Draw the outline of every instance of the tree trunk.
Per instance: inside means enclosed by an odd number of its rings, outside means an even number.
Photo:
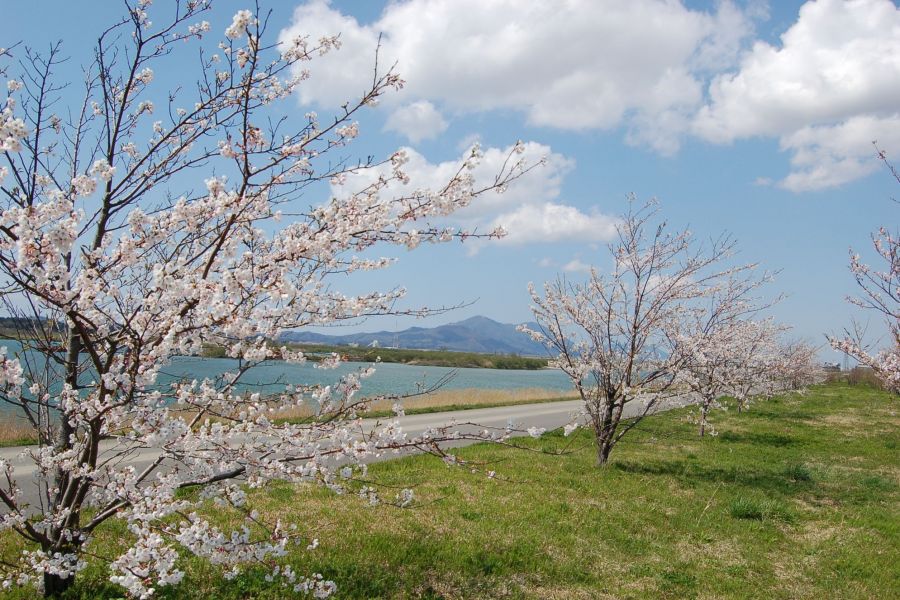
[[[607,392],[607,397],[599,400],[585,401],[591,419],[591,423],[594,435],[597,453],[597,466],[602,467],[606,465],[616,440],[616,432],[622,410],[617,410],[614,390]]]
[[[612,450],[616,442],[616,435],[622,412],[624,400],[617,396],[615,388],[606,390],[606,400],[599,427],[596,434],[597,448],[597,461],[598,467],[602,467],[607,464]]]
[[[44,587],[44,597],[49,598],[59,597],[67,591],[74,582],[74,577],[63,578],[58,575],[45,573],[43,577]]]
[[[75,332],[73,324],[69,323],[66,345],[66,351],[65,382],[74,390],[78,390],[78,364],[79,354],[82,348],[80,336]],[[67,416],[64,412],[60,412],[58,419],[59,426],[54,441],[54,453],[61,453],[71,448],[70,436],[75,432],[68,420]],[[58,490],[51,502],[57,506],[63,499],[63,495],[69,483],[69,473],[58,468],[54,478],[54,487]]]
[[[701,413],[699,427],[699,436],[704,438],[707,424],[707,416],[709,408],[708,404],[704,403],[701,407]]]
[[[607,463],[614,443],[615,433],[614,420],[612,410],[604,410],[602,417],[599,422],[595,422],[595,436],[597,452],[597,467],[604,467]]]
[[[608,462],[609,456],[611,452],[613,444],[611,439],[609,440],[603,440],[597,439],[597,467],[604,467]]]
[[[71,483],[69,472],[58,468],[53,478],[53,484],[57,491],[49,501],[56,507],[64,505],[73,510],[64,522],[52,527],[47,536],[52,540],[58,541],[66,529],[76,529],[80,519],[80,509],[72,505],[76,495],[66,493]],[[70,322],[66,342],[65,383],[77,390],[79,385],[78,376],[78,360],[82,347],[82,341]],[[64,578],[54,574],[45,573],[43,577],[44,589],[44,597],[52,598],[61,596],[70,588],[74,581],[74,576]],[[58,419],[59,426],[54,439],[54,452],[61,453],[71,448],[70,436],[75,432],[69,421],[65,412],[60,412]],[[45,552],[61,551],[57,548],[50,549],[44,548]]]

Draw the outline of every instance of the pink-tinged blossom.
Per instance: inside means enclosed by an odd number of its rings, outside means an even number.
[[[537,328],[523,326],[519,329],[545,345],[554,358],[551,364],[566,373],[584,403],[585,418],[595,437],[598,465],[605,465],[613,448],[632,427],[662,404],[671,401],[684,391],[679,383],[689,372],[690,359],[698,353],[703,337],[693,324],[714,321],[722,314],[738,309],[743,296],[733,294],[716,308],[710,308],[710,299],[728,288],[728,282],[746,278],[754,265],[727,267],[722,264],[734,253],[735,243],[725,236],[707,248],[697,248],[690,231],[668,232],[664,224],[654,223],[658,210],[654,201],[636,209],[633,204],[617,225],[618,239],[608,247],[613,266],[602,271],[592,268],[585,283],[571,282],[561,277],[544,285],[542,293],[533,285],[529,286]],[[626,406],[637,417],[623,423]]]
[[[879,260],[879,266],[873,267],[863,262],[859,254],[850,251],[850,268],[861,294],[847,299],[851,304],[882,317],[888,331],[887,339],[879,341],[883,348],[875,349],[864,340],[864,328],[856,324],[845,331],[844,336],[829,336],[829,342],[833,348],[855,359],[861,366],[871,369],[887,389],[900,394],[900,234],[892,233],[882,226],[872,237],[872,246]],[[890,164],[887,165],[900,183],[900,177]],[[882,152],[880,157],[887,162]]]
[[[154,103],[151,101],[143,101],[138,104],[136,114],[140,115],[144,113],[151,114],[154,112]]]
[[[85,175],[79,175],[72,179],[71,185],[77,196],[83,197],[90,196],[96,190],[97,184],[97,180]]]
[[[210,23],[204,20],[199,23],[195,24],[189,26],[188,31],[190,35],[203,36],[201,35],[211,30]]]
[[[105,181],[111,180],[115,173],[116,168],[112,166],[104,159],[99,159],[91,166],[90,174],[99,178]]]
[[[248,10],[237,12],[220,45],[221,65],[201,64],[203,86],[173,90],[172,106],[150,125],[154,104],[143,95],[161,59],[189,45],[210,28],[200,18],[210,3],[188,0],[167,25],[153,26],[148,2],[132,3],[131,14],[105,33],[97,52],[116,52],[102,77],[90,66],[83,101],[69,112],[74,122],[60,120],[38,99],[19,115],[11,97],[0,111],[0,150],[17,155],[2,169],[33,185],[0,203],[0,277],[6,297],[16,306],[34,308],[28,315],[39,334],[33,349],[61,372],[49,379],[33,360],[19,361],[0,348],[0,399],[32,420],[39,443],[27,453],[36,470],[18,483],[9,464],[0,460],[0,529],[25,538],[27,551],[0,564],[0,583],[5,586],[33,584],[54,595],[65,591],[84,564],[85,546],[107,519],[121,518],[131,535],[108,559],[111,579],[133,597],[147,597],[182,580],[177,558],[189,553],[205,559],[231,578],[246,564],[267,565],[270,579],[290,594],[327,598],[336,586],[318,574],[297,575],[283,560],[290,543],[314,550],[318,543],[292,525],[256,511],[251,491],[275,480],[320,484],[338,493],[357,494],[373,506],[385,500],[366,478],[366,460],[407,450],[430,452],[456,465],[466,463],[442,450],[444,441],[501,440],[525,432],[512,427],[467,433],[452,424],[410,436],[395,417],[363,427],[360,416],[374,399],[361,397],[362,382],[375,371],[365,366],[322,387],[282,386],[266,395],[242,382],[261,362],[278,358],[300,364],[308,358],[302,351],[272,344],[282,331],[396,312],[403,288],[344,295],[332,289],[335,277],[390,267],[392,259],[376,258],[378,247],[409,247],[465,239],[471,232],[429,223],[448,217],[479,195],[500,190],[528,167],[510,158],[491,185],[476,189],[469,169],[481,159],[476,150],[435,190],[390,191],[409,178],[402,168],[409,158],[401,151],[373,164],[387,173],[366,188],[339,198],[302,197],[303,213],[282,206],[345,172],[346,149],[358,134],[357,114],[403,82],[393,71],[375,73],[362,97],[331,119],[309,114],[296,125],[267,118],[274,112],[294,112],[292,96],[304,79],[292,67],[340,46],[336,38],[299,39],[281,49],[264,43],[247,29],[261,25]],[[161,386],[161,376],[174,357],[200,354],[211,345],[223,348],[237,366],[215,379],[180,380]],[[294,424],[277,419],[283,410],[313,406],[317,418]],[[213,525],[201,509],[209,503],[238,522],[231,530]],[[55,85],[53,77],[24,62],[23,85]],[[40,148],[26,147],[27,122],[41,135]],[[386,501],[408,507],[414,494],[404,490]],[[315,366],[338,367],[342,357],[333,354]],[[130,464],[137,451],[150,454],[150,464]],[[19,486],[31,487],[41,502],[27,501]],[[195,496],[178,494],[185,487],[200,490]]]
[[[147,66],[136,75],[136,79],[145,85],[149,85],[152,81],[154,76],[154,73],[152,69]]]
[[[352,139],[358,136],[359,132],[359,128],[357,123],[353,123],[346,126],[341,127],[336,130],[336,132],[341,138]]]
[[[538,438],[542,436],[546,429],[541,427],[531,427],[527,429],[528,434],[533,438]]]
[[[25,138],[28,134],[28,130],[23,119],[15,116],[13,111],[16,104],[9,98],[6,105],[0,112],[0,151],[7,152],[18,152],[22,150],[21,140]]]
[[[21,394],[21,388],[25,381],[24,376],[24,371],[21,364],[17,358],[11,359],[7,357],[8,348],[3,345],[0,349],[0,388],[4,389],[6,394],[14,398],[18,398]]]
[[[237,39],[246,33],[248,26],[253,25],[253,15],[251,11],[244,9],[246,10],[239,10],[233,17],[231,25],[225,30],[225,36],[230,39]]]

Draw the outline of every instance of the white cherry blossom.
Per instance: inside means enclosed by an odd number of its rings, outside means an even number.
[[[584,402],[584,416],[595,437],[598,466],[606,464],[616,443],[644,417],[674,397],[686,402],[681,382],[703,339],[694,325],[698,322],[714,322],[721,316],[738,308],[743,296],[732,295],[712,309],[708,302],[730,282],[747,276],[754,265],[730,267],[723,264],[734,252],[735,242],[724,236],[706,248],[697,248],[689,231],[668,232],[664,223],[654,223],[658,211],[655,200],[635,209],[633,203],[617,225],[618,239],[608,247],[613,267],[601,271],[592,267],[586,283],[576,283],[560,278],[543,286],[543,294],[530,285],[536,328],[519,327],[535,340],[543,343],[554,357],[552,364],[563,370]],[[624,422],[625,407],[634,408],[635,418]],[[565,430],[571,434],[580,415]]]
[[[308,359],[303,352],[271,343],[283,330],[395,312],[404,289],[344,295],[331,288],[334,277],[389,267],[394,261],[371,256],[381,246],[409,247],[464,239],[472,233],[435,223],[484,194],[501,189],[528,167],[511,159],[488,187],[477,188],[468,170],[479,158],[475,152],[438,189],[388,193],[392,183],[405,179],[403,151],[352,168],[390,166],[384,178],[340,198],[313,199],[314,184],[343,175],[347,148],[358,135],[357,114],[403,83],[393,71],[378,72],[363,84],[364,93],[332,118],[277,119],[296,110],[291,97],[304,80],[292,68],[340,46],[336,38],[300,39],[282,48],[264,44],[265,24],[247,9],[237,12],[220,45],[221,62],[203,61],[199,87],[155,96],[152,82],[162,60],[193,56],[207,25],[208,0],[189,0],[168,24],[154,25],[149,1],[131,3],[131,13],[103,34],[87,72],[85,93],[63,121],[48,109],[61,100],[50,96],[21,110],[12,97],[0,108],[0,151],[20,155],[3,167],[8,179],[35,183],[15,192],[5,186],[0,212],[0,279],[10,305],[33,308],[22,319],[35,333],[26,362],[0,347],[0,398],[33,425],[39,444],[27,453],[35,466],[34,476],[17,482],[10,466],[0,460],[0,529],[24,537],[26,550],[0,564],[3,586],[35,585],[49,594],[63,593],[84,566],[86,546],[106,520],[123,519],[134,541],[109,559],[110,578],[131,596],[144,598],[183,579],[177,558],[186,553],[202,557],[233,578],[247,564],[268,566],[270,579],[291,595],[330,596],[336,585],[317,574],[298,574],[282,561],[289,543],[315,550],[318,538],[303,537],[294,526],[255,511],[251,491],[273,480],[316,483],[376,505],[386,500],[366,477],[366,460],[407,449],[430,452],[456,464],[465,464],[440,448],[443,441],[467,439],[503,440],[521,431],[443,427],[410,437],[394,418],[364,427],[360,417],[371,399],[360,397],[361,382],[374,371],[365,367],[322,387],[286,386],[264,393],[243,386],[244,377],[262,361],[280,359],[299,364]],[[199,354],[210,344],[221,346],[236,366],[218,378],[160,382],[172,357]],[[54,87],[54,75],[23,61],[23,85]],[[278,420],[280,409],[312,405],[318,418],[299,424]],[[209,505],[234,517],[234,529],[218,528],[205,516]],[[153,454],[149,464],[130,464],[137,450]],[[19,486],[33,486],[40,503],[28,502]],[[393,499],[401,507],[415,501],[407,489]],[[334,355],[316,366],[335,367],[341,358]],[[55,65],[62,55],[57,47],[45,63]],[[182,498],[184,488],[201,490]]]

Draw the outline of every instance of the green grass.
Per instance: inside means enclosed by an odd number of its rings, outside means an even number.
[[[782,502],[768,498],[760,498],[749,496],[739,496],[732,499],[728,506],[728,514],[732,517],[738,519],[762,520],[771,519],[776,519],[791,523],[794,520],[791,512]]]
[[[16,447],[21,446],[36,445],[38,441],[37,437],[32,437],[25,436],[21,437],[17,437],[9,439],[0,439],[0,448],[9,447]]]
[[[790,463],[784,468],[782,472],[785,477],[795,482],[810,482],[813,478],[811,471],[805,464],[795,463]]]
[[[898,400],[883,393],[858,387],[833,385],[815,388],[809,395],[778,398],[757,405],[749,412],[716,414],[717,437],[700,440],[682,410],[647,418],[617,447],[607,468],[596,469],[589,435],[576,436],[572,454],[560,456],[480,445],[458,450],[461,457],[486,463],[499,474],[496,480],[445,465],[433,457],[417,456],[372,466],[371,473],[386,493],[394,485],[415,487],[417,501],[412,508],[368,507],[356,496],[337,496],[320,488],[277,483],[251,494],[261,512],[292,520],[322,540],[317,551],[292,550],[287,560],[300,573],[319,572],[338,583],[339,597],[352,598],[833,598],[900,598],[900,473]],[[187,557],[182,562],[189,574],[181,586],[163,591],[164,598],[284,598],[290,595],[253,568],[229,583],[223,580],[220,569]],[[100,565],[92,564],[81,576],[72,598],[111,598],[121,594]],[[100,554],[111,552],[126,536],[122,523],[111,523],[92,547]],[[570,441],[557,433],[524,443],[535,449],[556,449]],[[217,512],[217,523],[228,523],[228,514]],[[0,558],[14,549],[8,540]],[[30,597],[24,591],[7,597]]]

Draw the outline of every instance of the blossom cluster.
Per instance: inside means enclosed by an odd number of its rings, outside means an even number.
[[[231,39],[235,39],[240,37],[246,33],[248,27],[254,24],[254,18],[252,12],[248,10],[239,10],[234,16],[231,24],[225,31],[225,37]]]
[[[6,153],[36,152],[35,160],[9,161],[18,179],[35,185],[0,204],[0,278],[9,297],[34,310],[33,324],[45,334],[32,346],[44,359],[21,361],[0,349],[0,396],[34,423],[40,444],[28,454],[34,463],[32,495],[22,492],[8,463],[0,462],[3,515],[0,527],[25,537],[29,550],[0,566],[4,586],[48,583],[62,589],[84,565],[85,545],[108,518],[124,519],[133,541],[109,561],[112,581],[141,599],[183,579],[177,558],[185,553],[201,556],[235,577],[244,564],[266,565],[270,576],[291,591],[324,598],[334,592],[334,583],[316,574],[299,575],[282,561],[291,543],[314,551],[318,540],[254,510],[249,490],[276,480],[321,484],[339,493],[353,492],[374,505],[386,501],[365,477],[367,460],[410,449],[447,456],[440,444],[463,439],[503,440],[515,430],[461,430],[450,425],[410,436],[396,417],[376,424],[360,420],[369,400],[360,396],[361,382],[374,371],[368,366],[320,388],[289,386],[266,396],[242,384],[246,374],[268,359],[305,362],[303,352],[271,344],[283,330],[393,312],[404,289],[345,296],[329,285],[336,275],[386,268],[394,261],[372,255],[381,244],[410,248],[464,238],[471,233],[430,223],[468,205],[480,193],[501,190],[526,168],[511,157],[492,185],[476,190],[471,171],[481,158],[477,148],[438,191],[406,188],[405,152],[350,168],[326,153],[350,145],[361,131],[355,114],[403,82],[393,71],[376,75],[369,90],[332,120],[309,114],[295,130],[271,117],[272,105],[291,97],[305,76],[285,76],[295,65],[340,47],[337,38],[299,39],[275,49],[259,42],[265,27],[250,10],[239,10],[226,30],[215,58],[204,59],[203,81],[193,98],[153,96],[154,61],[209,32],[208,1],[190,0],[168,25],[154,26],[148,0],[132,4],[132,15],[104,35],[102,48],[124,45],[102,75],[89,79],[82,111],[66,122],[37,105],[20,117],[11,98],[0,113],[0,143]],[[237,366],[217,378],[160,383],[172,357],[199,354],[210,345],[221,346]],[[349,170],[386,167],[385,174],[361,190],[313,204],[295,199],[315,182],[342,178]],[[278,421],[279,410],[314,405],[317,417],[302,424]],[[214,526],[203,509],[210,502],[242,523],[231,530]],[[40,148],[23,145],[27,122],[42,136]],[[407,489],[392,499],[401,508],[415,501]],[[316,366],[335,367],[342,357],[334,356]],[[23,81],[39,81],[48,75],[30,73]],[[200,489],[197,495],[178,494],[184,488]],[[81,148],[100,148],[86,159]],[[150,464],[132,461],[140,453]]]
[[[18,152],[22,150],[21,140],[25,138],[28,132],[25,122],[21,117],[15,116],[14,111],[16,104],[13,98],[7,98],[6,104],[0,111],[0,151],[7,152]],[[11,90],[16,89],[15,86]]]

